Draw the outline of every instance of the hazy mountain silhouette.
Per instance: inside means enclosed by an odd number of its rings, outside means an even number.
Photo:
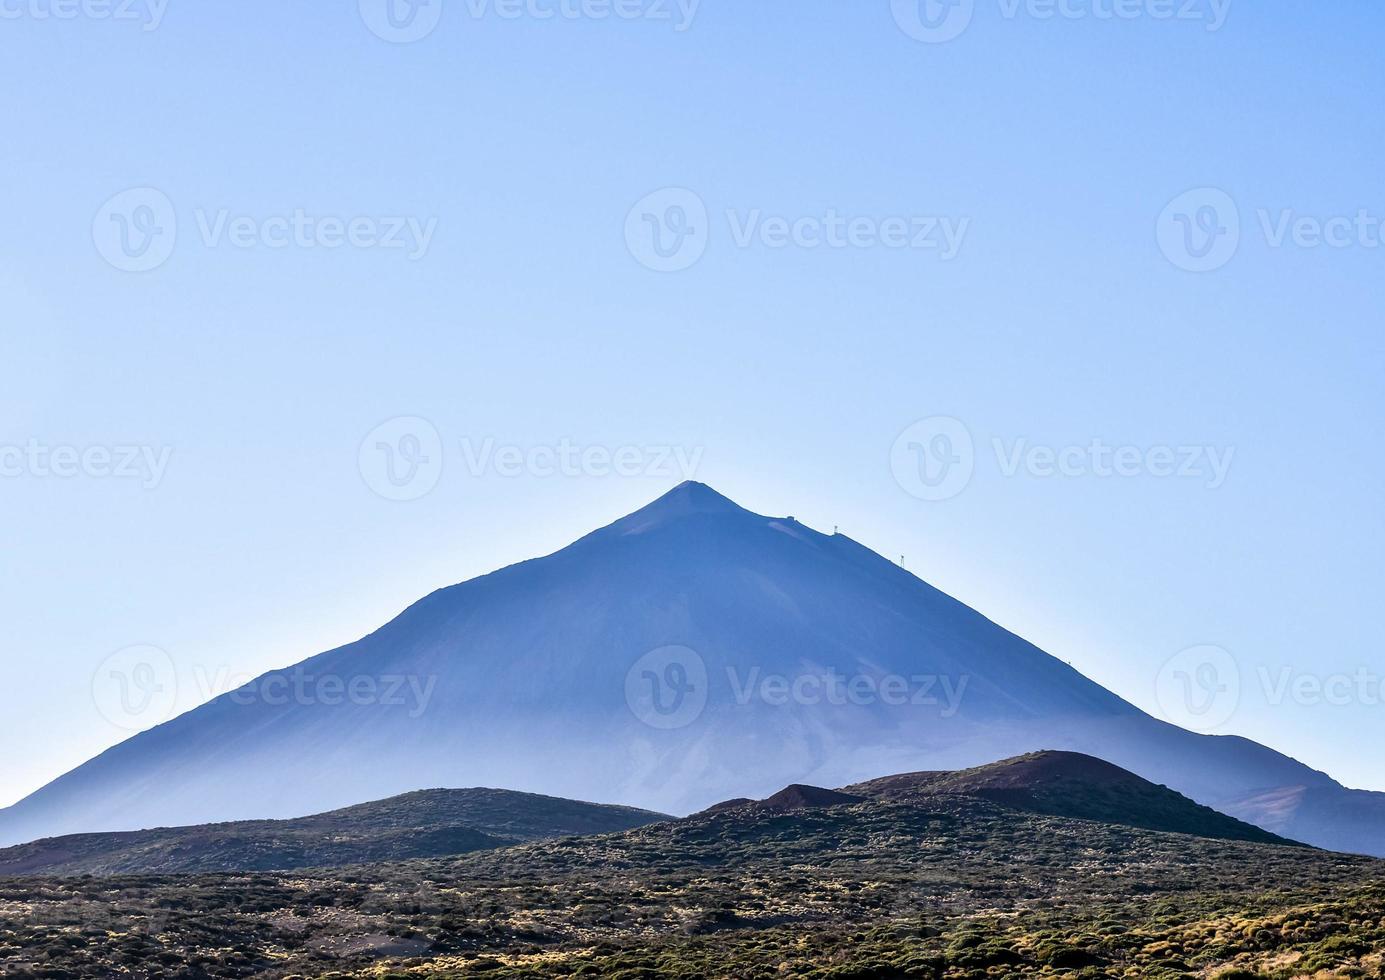
[[[1071,668],[846,536],[822,534],[791,519],[754,515],[702,484],[684,483],[652,504],[558,551],[431,594],[370,636],[267,676],[107,751],[0,814],[0,843],[67,833],[305,814],[428,786],[484,784],[686,814],[732,796],[760,798],[792,782],[839,787],[890,771],[962,768],[1047,747],[1086,752],[1286,837],[1336,849],[1385,854],[1385,794],[1348,791],[1322,773],[1244,738],[1200,736],[1152,718]]]

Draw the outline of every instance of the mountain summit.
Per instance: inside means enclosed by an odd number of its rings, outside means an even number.
[[[754,517],[752,514],[706,484],[689,480],[680,484],[643,508],[622,519],[619,523],[647,521],[655,522],[674,519],[693,514],[733,514]]]
[[[272,673],[111,749],[0,814],[0,844],[68,833],[302,815],[436,785],[489,785],[685,814],[733,796],[759,799],[788,784],[844,786],[886,771],[962,768],[1047,747],[1087,752],[1284,836],[1339,849],[1385,853],[1385,795],[1348,791],[1315,770],[1242,738],[1198,736],[1156,720],[1046,653],[844,535],[822,534],[793,519],[753,514],[703,484],[689,482],[560,551],[434,592],[367,637]]]

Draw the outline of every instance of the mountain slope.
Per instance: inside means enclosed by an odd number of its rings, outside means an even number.
[[[1190,800],[1184,796],[1095,757],[1075,753],[1046,751],[1034,753],[959,772],[921,772],[880,778],[844,788],[847,793],[880,799],[921,802],[940,795],[963,795],[986,799],[1017,810],[1211,838],[1286,845],[1294,842]]]
[[[446,856],[547,838],[622,831],[670,818],[651,812],[493,789],[425,790],[292,820],[240,822],[51,838],[0,850],[0,875],[157,874],[279,870]]]
[[[1261,968],[1267,976],[1376,976],[1385,939],[1385,862],[1298,847],[1209,839],[1029,812],[959,793],[851,800],[806,786],[778,796],[792,807],[748,805],[603,836],[562,838],[441,859],[275,874],[79,879],[0,879],[0,974],[14,978],[170,975],[233,977],[548,977],[795,977],[863,980],[1067,976],[1166,978],[1219,975],[1219,967]]]
[[[1382,794],[1350,795],[1326,775],[1245,739],[1194,735],[1151,718],[1069,667],[845,536],[821,534],[793,520],[751,514],[704,485],[690,483],[556,553],[433,593],[366,638],[269,675],[106,752],[0,814],[0,843],[63,833],[301,814],[432,785],[503,785],[559,796],[617,801],[669,812],[689,812],[732,796],[760,797],[791,782],[842,786],[885,771],[962,768],[1047,747],[1095,754],[1210,806],[1253,813],[1266,793],[1303,788],[1275,813],[1277,834],[1345,849],[1385,853]],[[327,681],[377,692],[364,701],[323,696]]]

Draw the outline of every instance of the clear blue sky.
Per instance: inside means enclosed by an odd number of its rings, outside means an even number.
[[[508,16],[492,2],[451,0],[421,40],[391,44],[381,10],[260,2],[125,7],[140,19],[52,16],[52,0],[21,0],[0,17],[0,79],[4,86],[0,326],[0,609],[7,698],[0,726],[1,803],[11,802],[128,734],[112,722],[99,671],[112,653],[142,643],[168,651],[182,708],[201,700],[199,679],[256,673],[360,636],[427,591],[557,547],[664,492],[677,475],[559,474],[470,472],[466,447],[633,447],[650,466],[661,445],[702,453],[694,475],[749,507],[850,533],[1157,714],[1161,669],[1183,649],[1214,644],[1233,657],[1243,689],[1224,724],[1365,788],[1385,789],[1380,675],[1382,347],[1385,252],[1368,223],[1385,215],[1381,9],[1365,0],[1311,5],[1280,0],[1190,3],[1190,19],[1161,19],[1164,3],[1080,2],[1047,19],[1041,1],[977,0],[965,31],[943,44],[914,38],[908,3],[701,3],[686,24],[676,4],[626,3],[641,19],[542,16],[557,0]],[[441,437],[443,471],[429,494],[390,500],[357,455],[372,428],[399,415],[425,418]],[[938,415],[961,421],[974,443],[972,479],[945,500],[921,499],[891,449],[909,425]],[[1029,447],[1128,447],[1141,453],[1137,476],[1044,476],[1044,459],[1005,473],[1017,439]],[[64,479],[28,454],[29,447],[169,451],[160,480],[107,475],[97,455]],[[433,229],[426,248],[325,247],[333,232],[284,238],[296,212],[386,234],[393,216]],[[1153,474],[1159,445],[1233,451],[1224,481]],[[670,273],[638,238],[648,213],[669,236],[692,221],[696,263]],[[1287,667],[1294,679],[1366,674],[1340,704],[1265,692]],[[1228,231],[1224,199],[1238,208],[1239,248],[1199,274],[1200,246],[1177,258],[1178,234]],[[831,215],[867,222],[845,247],[780,245],[779,220],[820,241]],[[123,271],[111,236],[167,234],[167,201],[178,235],[125,258],[164,260],[148,272]],[[1279,237],[1289,219],[1353,219],[1344,247],[1314,244],[1311,223]],[[924,246],[961,230],[954,258],[928,247],[885,247],[893,218]],[[278,243],[237,246],[221,214]]]

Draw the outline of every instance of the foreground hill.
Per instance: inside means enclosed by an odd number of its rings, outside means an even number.
[[[1385,854],[1385,794],[1349,792],[1326,775],[1244,738],[1198,736],[1154,719],[1056,659],[844,535],[820,533],[792,519],[754,515],[702,484],[690,483],[560,551],[433,593],[372,634],[249,684],[109,750],[0,814],[0,845],[60,834],[297,815],[435,785],[502,785],[558,796],[619,800],[666,812],[687,813],[731,797],[762,797],[790,783],[840,787],[888,771],[957,769],[1048,747],[1091,753],[1232,815],[1317,846]],[[344,689],[373,692],[368,698],[327,696]]]
[[[1034,753],[959,772],[921,772],[882,778],[844,788],[849,793],[891,800],[921,799],[942,794],[976,796],[1022,810],[1211,838],[1281,844],[1294,842],[1196,803],[1178,793],[1097,758],[1076,753],[1047,751]]]
[[[561,838],[437,859],[282,874],[0,879],[0,974],[14,979],[107,977],[483,977],[493,980],[573,977],[881,980],[1050,976],[1184,978],[1240,968],[1240,977],[1377,976],[1385,943],[1385,862],[1292,846],[1203,838],[1018,809],[978,795],[883,791],[870,798],[800,786],[770,796],[770,806],[740,800],[728,808],[611,835]]]
[[[155,874],[224,871],[260,871],[332,866],[452,855],[551,837],[621,831],[670,818],[652,812],[493,789],[437,790],[417,792],[298,819],[278,821],[251,821],[118,833],[73,835],[0,850],[0,875]]]

